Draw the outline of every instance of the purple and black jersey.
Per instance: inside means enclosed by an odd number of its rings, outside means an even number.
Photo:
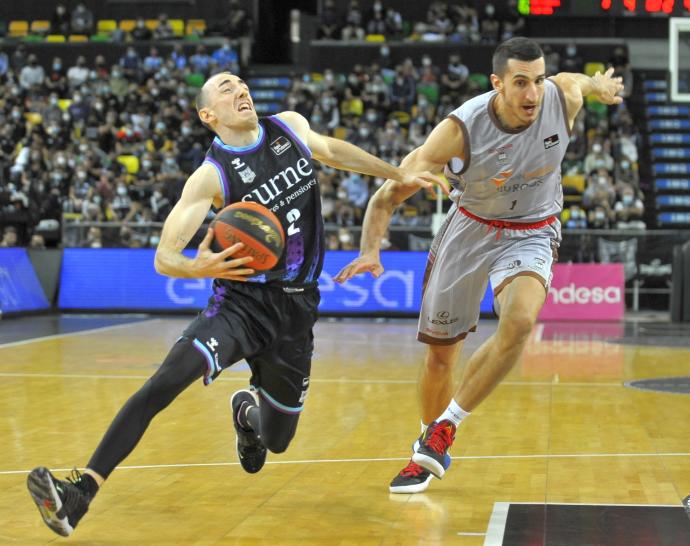
[[[218,173],[221,183],[225,206],[240,201],[253,201],[263,205],[276,214],[282,225],[286,236],[286,246],[282,257],[273,270],[248,278],[249,282],[277,284],[296,287],[315,284],[322,270],[324,251],[324,234],[319,186],[311,159],[311,152],[304,142],[276,115],[259,119],[259,137],[255,143],[242,147],[235,147],[224,144],[217,135],[207,152],[204,163],[212,165]]]

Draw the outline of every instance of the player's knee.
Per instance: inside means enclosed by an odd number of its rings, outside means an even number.
[[[529,336],[536,321],[536,317],[531,317],[527,312],[510,313],[513,315],[504,317],[504,324],[502,329],[504,336],[504,341],[514,346],[525,342]]]

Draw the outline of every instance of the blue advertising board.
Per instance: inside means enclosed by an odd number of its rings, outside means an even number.
[[[35,273],[26,249],[22,248],[2,248],[0,252],[0,313],[6,313],[49,309],[49,303]]]
[[[63,256],[59,304],[60,309],[135,309],[168,310],[199,309],[204,308],[211,293],[211,279],[175,279],[159,275],[154,268],[154,249],[65,249]],[[426,252],[384,252],[381,257],[386,271],[376,280],[369,274],[359,275],[342,286],[334,282],[333,277],[358,254],[353,251],[331,251],[326,254],[323,272],[319,280],[321,295],[320,311],[326,313],[361,314],[415,314],[419,311],[423,277],[426,261]],[[481,306],[481,312],[491,312],[491,290],[488,289]]]

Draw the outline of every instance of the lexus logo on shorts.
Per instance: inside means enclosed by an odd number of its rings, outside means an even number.
[[[511,269],[513,269],[517,267],[520,267],[522,262],[518,259],[508,264],[508,268]]]
[[[428,315],[427,318],[432,324],[437,325],[447,326],[455,323],[460,319],[457,317],[450,317],[450,313],[447,311],[441,311],[436,313],[436,319],[432,319]]]
[[[437,318],[442,319],[447,319],[449,316],[449,312],[445,311],[442,311],[437,313]]]

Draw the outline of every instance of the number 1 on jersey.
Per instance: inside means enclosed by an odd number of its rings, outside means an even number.
[[[513,200],[511,205],[510,210],[514,210],[515,206],[516,206],[517,200]]]

